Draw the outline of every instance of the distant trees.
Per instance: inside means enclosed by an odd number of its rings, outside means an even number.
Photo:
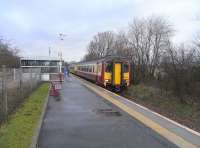
[[[13,48],[7,43],[3,42],[2,38],[1,40],[0,38],[0,66],[5,65],[8,67],[18,67],[19,65],[19,57],[17,56],[18,50],[14,48]]]
[[[179,97],[181,102],[184,102],[191,101],[188,96],[192,97],[192,101],[198,99],[195,97],[200,96],[199,90],[200,92],[200,77],[199,79],[200,71],[200,67],[197,62],[196,57],[196,51],[192,48],[187,47],[187,49],[183,44],[176,47],[171,45],[166,51],[162,58],[161,65],[162,70],[165,74],[165,76],[160,79],[160,81],[165,80],[163,85],[162,86],[166,89],[171,90],[173,91],[175,95]]]
[[[123,31],[119,31],[121,32],[118,32],[115,36],[114,51],[115,55],[119,56],[126,57],[131,60],[132,55],[133,57],[132,52],[130,46],[129,40],[126,33]]]
[[[147,19],[135,20],[130,24],[129,28],[128,37],[129,35],[130,46],[132,50],[132,60],[134,64],[140,67],[138,72],[142,74],[141,80],[142,79],[148,78],[153,76],[156,68],[158,67],[160,60],[160,58],[165,49],[168,48],[168,42],[170,42],[170,38],[172,34],[173,31],[170,25],[163,19],[159,17],[153,18],[155,17],[152,17]]]
[[[144,78],[153,76],[155,70],[159,64],[161,55],[163,51],[167,48],[169,40],[172,35],[173,31],[171,27],[168,22],[163,19],[159,17],[150,17],[152,18],[137,20],[136,18],[129,26],[128,33],[121,31],[118,33],[114,33],[110,31],[99,33],[93,37],[88,46],[87,53],[84,58],[84,60],[91,60],[100,58],[104,57],[108,55],[115,55],[128,57],[134,64],[140,67],[139,69],[142,76],[141,78]]]
[[[145,83],[149,81],[156,81],[156,85],[162,90],[172,92],[184,103],[188,102],[192,102],[199,99],[200,95],[200,36],[197,37],[194,42],[191,46],[185,46],[184,44],[176,45],[171,41],[171,39],[174,33],[173,27],[169,23],[168,21],[163,18],[159,17],[148,17],[150,18],[138,19],[134,19],[129,25],[127,32],[121,31],[117,33],[110,31],[99,33],[93,37],[88,46],[88,51],[85,56],[84,60],[92,60],[107,56],[108,55],[115,55],[125,57],[130,60],[132,64],[133,74],[133,81],[136,85],[136,82],[140,83],[141,82]]]
[[[113,54],[114,40],[114,36],[115,36],[113,32],[110,31],[99,33],[98,34],[94,36],[91,42],[89,43],[87,51],[89,52],[85,55],[84,60],[91,60],[101,58],[111,54]]]
[[[196,50],[197,60],[199,63],[200,65],[200,35],[195,39],[194,44],[194,49]]]

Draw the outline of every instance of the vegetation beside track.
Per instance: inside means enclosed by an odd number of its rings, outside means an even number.
[[[144,84],[139,84],[137,85],[133,85],[123,92],[122,93],[123,96],[138,103],[163,115],[189,127],[195,130],[200,131],[200,102],[192,103],[193,104],[187,103],[181,103],[179,99],[177,99],[174,95],[169,93],[167,94],[161,94],[160,90],[157,88],[152,87]]]
[[[30,144],[36,127],[41,114],[45,99],[47,95],[49,87],[49,83],[45,83],[38,87],[39,88],[34,91],[24,103],[16,112],[16,113],[10,116],[7,123],[2,124],[0,127],[0,147],[5,148],[28,148]]]

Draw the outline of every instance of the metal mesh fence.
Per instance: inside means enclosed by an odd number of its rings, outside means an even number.
[[[0,122],[1,122],[7,119],[8,115],[15,111],[15,110],[24,100],[41,82],[41,78],[40,69],[29,69],[29,71],[25,73],[24,74],[21,68],[17,69],[13,69],[9,68],[2,67],[4,68],[0,68]]]

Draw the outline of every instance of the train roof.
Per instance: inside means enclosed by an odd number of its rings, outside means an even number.
[[[126,57],[112,56],[106,56],[108,57],[101,58],[96,60],[86,61],[74,63],[75,64],[93,64],[99,62],[105,61],[118,60],[128,61]]]

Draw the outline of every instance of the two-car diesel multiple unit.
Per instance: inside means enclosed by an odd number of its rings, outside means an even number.
[[[129,61],[124,58],[114,57],[106,57],[108,58],[103,58],[98,60],[86,62],[81,62],[74,64],[70,66],[70,71],[75,74],[79,76],[89,80],[95,82],[100,85],[102,85],[107,88],[112,88],[116,91],[120,91],[121,89],[130,85],[130,65]]]

